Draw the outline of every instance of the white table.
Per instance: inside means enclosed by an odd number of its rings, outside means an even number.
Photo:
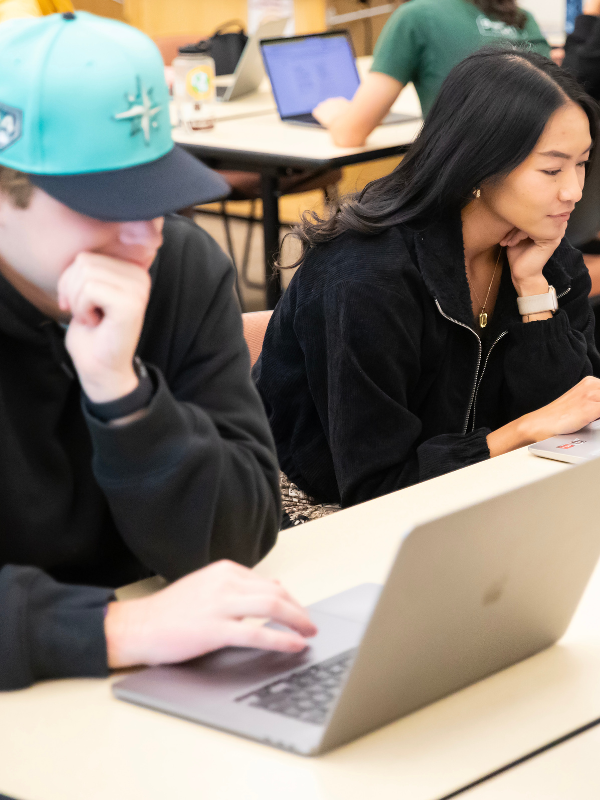
[[[578,734],[563,743],[549,749],[518,766],[512,768],[461,795],[461,800],[572,800],[597,800],[600,796],[600,769],[598,756],[600,752],[600,723],[587,731]]]
[[[600,571],[596,572],[568,633],[558,645],[325,756],[310,760],[115,700],[109,691],[113,678],[105,680],[68,680],[42,683],[24,691],[0,695],[0,791],[24,800],[152,800],[161,798],[227,800],[236,797],[252,800],[348,800],[375,797],[382,800],[438,800],[600,716]],[[278,577],[305,604],[366,581],[383,581],[405,528],[434,514],[445,513],[499,492],[572,467],[533,457],[522,449],[282,533],[278,544],[256,569],[263,574]]]
[[[256,92],[244,96],[236,100],[228,102],[216,102],[208,104],[211,110],[211,114],[218,125],[221,121],[244,118],[273,112],[275,108],[274,99],[268,86]],[[171,123],[174,127],[178,125],[176,106],[173,101],[170,107]]]
[[[421,119],[378,127],[369,137],[367,145],[361,147],[343,148],[334,145],[328,132],[320,128],[290,124],[281,121],[275,110],[255,115],[218,120],[212,129],[190,132],[177,128],[173,129],[173,139],[204,159],[209,160],[217,159],[239,167],[251,165],[256,168],[266,166],[279,167],[284,165],[292,167],[315,168],[322,166],[339,166],[382,158],[402,152],[412,141],[420,129]]]

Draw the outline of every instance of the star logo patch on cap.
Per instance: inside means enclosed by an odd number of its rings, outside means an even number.
[[[4,150],[19,139],[22,133],[22,110],[0,103],[0,151]]]
[[[128,110],[114,115],[114,120],[129,120],[131,124],[130,136],[134,136],[140,132],[143,132],[145,144],[149,146],[151,129],[158,127],[158,121],[153,118],[160,112],[162,107],[154,104],[152,97],[153,91],[151,88],[147,90],[144,86],[142,81],[138,76],[137,81],[137,91],[136,95],[130,94],[125,95],[130,106]]]

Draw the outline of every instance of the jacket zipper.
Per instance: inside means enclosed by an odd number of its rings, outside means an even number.
[[[473,401],[473,407],[472,422],[471,431],[473,431],[475,426],[475,420],[476,406],[478,391],[486,369],[489,358],[494,347],[494,346],[509,332],[505,330],[500,334],[492,344],[489,350],[485,360],[481,374],[477,383],[474,400]]]
[[[472,333],[477,338],[479,351],[478,352],[478,357],[474,383],[468,407],[463,430],[463,435],[466,434],[472,406],[474,401],[478,384],[477,382],[482,355],[482,343],[480,338],[476,332],[469,326],[445,314],[441,307],[436,297],[435,302],[439,311],[444,318],[464,328]]]
[[[463,429],[463,435],[467,433],[468,425],[471,414],[471,409],[473,409],[473,419],[472,430],[474,430],[475,418],[475,407],[478,390],[485,372],[490,355],[494,347],[508,332],[504,330],[496,339],[491,346],[486,357],[481,376],[479,376],[479,369],[481,365],[482,351],[482,343],[480,338],[476,332],[469,326],[449,316],[443,311],[437,298],[435,298],[436,306],[443,317],[468,330],[474,334],[478,340],[479,350],[475,379],[467,412]],[[571,287],[569,287],[557,296],[557,300],[563,297],[570,292]]]

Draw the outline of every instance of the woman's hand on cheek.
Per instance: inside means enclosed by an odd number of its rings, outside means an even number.
[[[513,228],[499,244],[506,247],[507,257],[514,286],[519,296],[528,296],[547,293],[549,285],[543,275],[543,268],[558,246],[562,237],[550,240],[533,240],[521,229]]]

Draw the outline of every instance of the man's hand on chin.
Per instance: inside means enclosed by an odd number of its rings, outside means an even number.
[[[61,276],[58,285],[58,300],[61,311],[72,314],[65,342],[78,374],[83,390],[92,402],[101,403],[113,401],[132,392],[138,386],[138,378],[134,370],[133,361],[149,298],[151,283],[148,268],[101,254],[83,252],[79,254]]]

